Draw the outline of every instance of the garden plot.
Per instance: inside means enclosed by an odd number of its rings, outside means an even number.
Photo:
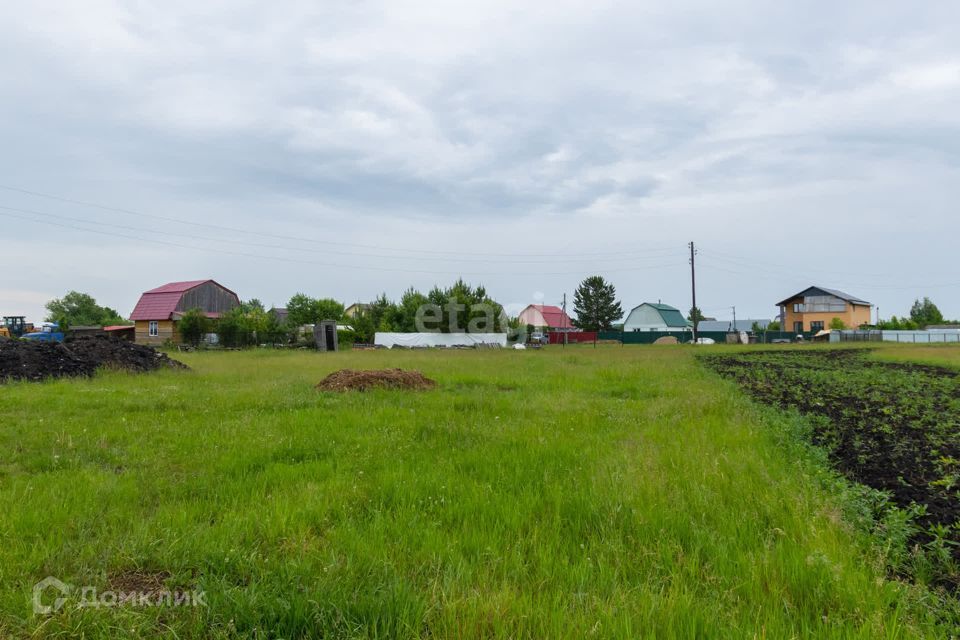
[[[720,374],[736,381],[756,400],[782,408],[794,409],[812,418],[814,443],[826,448],[835,466],[850,478],[889,494],[897,505],[915,511],[917,530],[913,540],[944,557],[946,572],[937,579],[957,587],[958,577],[954,562],[960,558],[960,388],[960,374],[956,370],[926,365],[872,361],[865,350],[831,350],[827,351],[769,351],[705,357],[705,361]]]

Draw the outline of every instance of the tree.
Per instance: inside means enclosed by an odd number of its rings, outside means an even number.
[[[609,329],[613,322],[624,315],[620,304],[616,299],[615,285],[606,282],[602,276],[592,276],[585,279],[578,287],[575,292],[573,301],[577,319],[574,323],[579,328],[589,331],[597,331]]]
[[[694,326],[695,331],[699,324],[705,317],[699,307],[692,307],[689,312],[687,318]]]
[[[343,304],[331,298],[323,298],[314,301],[314,323],[324,320],[329,320],[338,321],[342,319],[344,310]]]
[[[297,293],[287,302],[288,322],[292,325],[297,326],[313,323],[313,299],[301,293]]]
[[[377,330],[371,313],[367,311],[358,311],[351,321],[351,325],[354,331],[355,341],[366,344],[372,344],[374,341],[374,335]]]
[[[505,330],[506,318],[503,307],[489,296],[483,286],[479,285],[475,288],[459,278],[454,284],[445,289],[435,286],[426,297],[438,312],[434,314],[435,319],[429,323],[428,329],[448,333],[460,331],[472,332],[500,332]]]
[[[829,327],[832,330],[842,330],[847,328],[845,323],[842,319],[838,317],[833,317],[830,322]]]
[[[265,311],[265,308],[262,302],[258,299],[254,298],[244,302],[242,302],[240,306],[245,313],[253,311]]]
[[[767,331],[779,331],[781,330],[781,326],[780,321],[771,321],[767,326]]]
[[[939,324],[943,324],[943,315],[934,303],[928,297],[924,297],[922,302],[917,298],[910,311],[910,318],[919,328],[924,328],[929,325]]]
[[[211,323],[203,311],[198,308],[194,308],[189,310],[183,314],[177,324],[180,335],[184,342],[195,346],[199,344],[204,335],[210,331]]]
[[[70,290],[63,298],[51,300],[45,305],[48,312],[46,321],[59,323],[63,329],[72,326],[99,326],[129,324],[129,322],[123,319],[116,310],[98,305],[93,297],[88,294]]]
[[[331,298],[315,299],[301,293],[296,293],[287,304],[288,322],[292,325],[297,326],[307,324],[315,324],[323,320],[331,320],[338,321],[342,319],[344,307],[341,303]]]

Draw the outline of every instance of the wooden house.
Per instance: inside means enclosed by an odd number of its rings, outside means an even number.
[[[211,279],[169,283],[143,293],[130,317],[135,323],[135,340],[138,344],[159,345],[166,342],[179,343],[180,339],[176,324],[185,312],[198,307],[209,318],[215,319],[241,304],[237,294]]]

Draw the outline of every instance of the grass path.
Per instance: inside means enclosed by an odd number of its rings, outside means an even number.
[[[790,434],[790,419],[759,411],[680,348],[581,348],[527,352],[199,353],[182,356],[196,371],[135,376],[105,372],[92,380],[10,385],[0,390],[0,636],[84,637],[425,637],[887,638],[947,636],[929,592],[883,578],[883,560],[870,540],[844,523],[843,512],[856,508],[853,496]],[[46,575],[105,590],[117,574],[164,574],[170,587],[203,589],[207,607],[77,608],[70,603],[53,616],[33,616],[30,587]],[[417,368],[440,383],[436,391],[320,394],[312,386],[333,369],[390,367]]]

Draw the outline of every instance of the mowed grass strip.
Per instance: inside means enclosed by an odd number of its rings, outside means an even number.
[[[680,347],[556,347],[539,352],[255,352],[201,353],[179,356],[195,370],[134,376],[108,372],[89,380],[9,385],[0,390],[0,540],[0,636],[171,637],[710,637],[830,637],[845,638],[946,637],[951,628],[929,592],[884,578],[884,561],[872,540],[847,525],[841,515],[852,495],[810,452],[788,435],[792,419],[761,411],[696,362],[691,349]],[[78,608],[70,602],[51,617],[32,614],[31,585],[49,574],[74,585],[110,588],[112,575],[161,575],[173,589],[202,589],[207,606]],[[438,382],[438,389],[421,392],[320,393],[312,387],[330,371],[347,368],[415,368]]]

